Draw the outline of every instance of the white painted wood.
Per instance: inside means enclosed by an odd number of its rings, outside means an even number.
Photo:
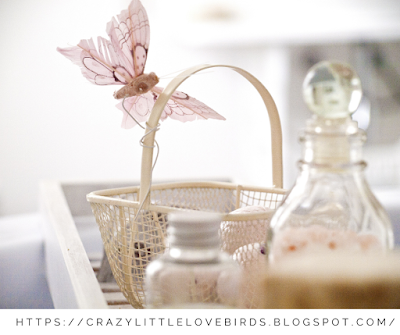
[[[117,283],[115,282],[104,282],[100,283],[100,285],[101,288],[104,293],[113,292],[120,292],[120,289]]]
[[[61,183],[56,181],[48,181],[40,183],[40,203],[43,220],[45,239],[46,268],[49,287],[55,308],[74,308],[97,309],[108,308],[106,300],[102,292],[81,240],[63,192]]]

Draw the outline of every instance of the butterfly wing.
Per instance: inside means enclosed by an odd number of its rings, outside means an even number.
[[[129,72],[121,63],[116,53],[115,53],[113,45],[106,39],[98,37],[98,47],[95,46],[93,39],[85,40],[81,40],[77,46],[66,48],[56,48],[59,52],[69,59],[75,64],[79,66],[84,77],[94,84],[99,85],[111,85],[115,84],[120,85],[125,85],[132,77]]]
[[[171,98],[167,103],[160,118],[162,122],[168,117],[184,122],[197,120],[216,119],[225,120],[225,118],[203,103],[185,93],[179,91],[175,91]],[[143,122],[147,121],[157,98],[163,89],[159,87],[155,87],[150,91],[143,95],[126,98],[124,104],[125,109],[139,122]],[[117,106],[123,113],[122,127],[128,129],[134,127],[137,123],[125,112],[121,101]]]
[[[122,11],[120,15],[117,16],[118,20],[113,17],[107,25],[107,30],[110,40],[98,37],[98,47],[95,46],[93,39],[85,40],[81,40],[77,46],[66,48],[57,48],[58,51],[80,67],[83,75],[91,82],[98,85],[108,85],[119,84],[126,85],[131,79],[136,77],[143,73],[147,58],[150,36],[149,23],[146,11],[139,0],[133,0],[127,10]]]
[[[141,95],[129,97],[119,103],[116,107],[123,111],[123,118],[122,122],[121,127],[127,129],[133,128],[137,123],[132,118],[132,117],[136,119],[139,123],[147,121],[157,98],[159,96],[152,92],[148,92]],[[161,117],[161,121],[162,120],[166,119],[166,115]],[[126,112],[128,110],[129,114]]]
[[[214,119],[225,120],[225,118],[206,105],[200,101],[192,97],[185,93],[176,90],[167,103],[165,108],[163,112],[168,117],[184,122],[198,120]],[[159,87],[155,87],[151,90],[155,93],[159,95],[163,89]]]
[[[146,11],[139,0],[133,0],[130,4],[127,10],[122,11],[120,15],[117,16],[117,19],[113,18],[107,25],[107,32],[120,60],[124,67],[132,70],[132,77],[136,77],[143,74],[149,48],[150,32],[149,22]]]

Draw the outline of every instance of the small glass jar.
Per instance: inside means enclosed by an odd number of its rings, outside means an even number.
[[[350,116],[357,108],[361,100],[362,92],[359,78],[350,66],[341,63],[321,62],[311,68],[305,79],[303,89],[305,101],[314,114],[307,122],[306,128],[300,138],[303,148],[303,157],[299,163],[300,173],[293,187],[272,218],[268,234],[267,247],[268,260],[272,263],[288,256],[309,253],[335,252],[339,251],[357,253],[383,252],[392,248],[394,243],[392,228],[388,215],[372,193],[364,176],[365,163],[362,159],[362,146],[366,138],[365,132],[358,128],[357,122],[353,121]]]
[[[238,307],[240,296],[241,267],[230,258],[228,254],[222,252],[219,234],[221,219],[220,215],[201,212],[179,212],[168,215],[168,222],[167,235],[169,244],[165,253],[148,265],[146,269],[146,308],[199,308],[203,309],[220,308],[233,308]]]

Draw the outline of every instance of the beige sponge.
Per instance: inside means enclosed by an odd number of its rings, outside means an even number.
[[[359,309],[368,308],[375,309],[382,308],[386,309],[395,308],[400,308],[400,254],[396,252],[391,252],[385,255],[380,254],[368,255],[336,252],[332,253],[314,255],[310,254],[286,259],[269,266],[267,270],[260,276],[257,287],[260,296],[258,308],[276,308],[293,309],[308,308],[312,309],[339,308],[350,309],[354,308]]]

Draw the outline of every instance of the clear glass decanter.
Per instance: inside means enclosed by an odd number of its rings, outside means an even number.
[[[303,93],[305,102],[313,113],[300,137],[303,149],[302,158],[299,163],[300,172],[293,187],[272,218],[267,236],[267,250],[269,262],[272,263],[291,255],[300,255],[310,252],[315,253],[345,251],[367,253],[387,250],[393,248],[393,234],[390,220],[386,212],[371,192],[364,175],[366,164],[362,159],[362,146],[366,139],[366,135],[351,118],[351,114],[356,110],[361,100],[362,94],[360,79],[351,67],[345,64],[325,61],[317,64],[310,69],[303,84]]]
[[[146,269],[146,308],[167,308],[171,309],[178,308],[199,308],[203,309],[222,308],[233,308],[238,307],[240,297],[241,269],[237,262],[233,261],[227,254],[222,252],[219,231],[222,218],[218,214],[199,212],[184,212],[168,214],[168,226],[167,230],[168,240],[168,248],[164,254],[149,264]]]

